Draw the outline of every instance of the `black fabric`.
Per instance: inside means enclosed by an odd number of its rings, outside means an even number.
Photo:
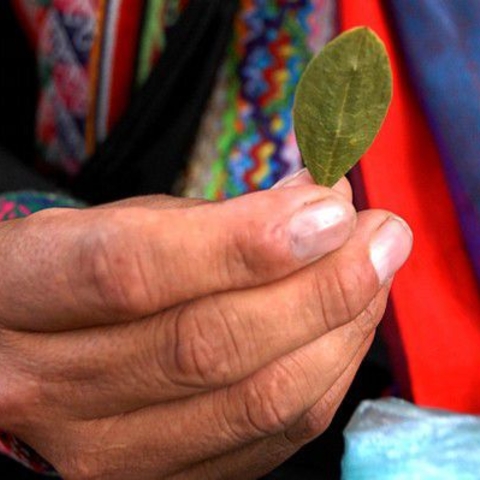
[[[0,0],[0,161],[0,194],[8,191],[29,189],[51,191],[55,190],[53,184],[45,179],[30,168],[25,164],[33,164],[35,156],[34,127],[35,123],[35,112],[38,87],[34,54],[29,45],[15,18],[9,0]],[[15,461],[0,455],[0,480],[39,480],[47,477],[39,475],[24,467]]]
[[[178,22],[168,33],[167,47],[145,86],[139,92],[122,120],[105,143],[99,146],[96,154],[86,165],[73,185],[73,189],[77,196],[91,203],[99,203],[136,195],[155,193],[169,193],[179,174],[185,166],[192,145],[207,101],[212,91],[217,72],[232,34],[233,19],[238,7],[238,0],[192,0]]]
[[[0,147],[0,194],[6,192],[20,190],[35,190],[39,191],[52,192],[56,190],[55,185],[30,168],[19,161],[10,154]]]
[[[0,480],[45,480],[49,478],[56,478],[54,477],[38,474],[34,472],[15,461],[1,455],[0,456]]]
[[[25,163],[33,164],[35,156],[35,144],[34,140],[35,112],[38,87],[37,80],[35,56],[13,13],[9,0],[0,0],[0,144],[11,152]]]

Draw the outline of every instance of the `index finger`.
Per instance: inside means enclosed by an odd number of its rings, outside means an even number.
[[[156,210],[145,208],[54,210],[40,212],[0,231],[0,248],[10,254],[0,257],[0,314],[3,324],[9,328],[41,331],[69,329],[136,319],[192,299],[218,292],[261,285],[284,277],[343,245],[353,231],[356,219],[354,208],[346,198],[330,189],[309,185],[261,192],[228,201],[195,206],[191,208]]]

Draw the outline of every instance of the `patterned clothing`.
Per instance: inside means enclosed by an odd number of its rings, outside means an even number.
[[[306,0],[288,1],[242,0],[241,11],[236,20],[233,39],[209,108],[205,114],[198,141],[192,156],[190,174],[184,194],[217,199],[236,196],[251,191],[267,188],[284,176],[298,169],[302,163],[294,136],[291,115],[295,87],[313,52],[317,51],[334,35],[335,15],[335,2],[331,0]]]
[[[5,194],[0,197],[0,221],[9,220],[25,217],[31,214],[44,209],[51,208],[67,207],[72,208],[78,208],[84,205],[80,202],[75,200],[65,195],[55,194],[51,194],[43,192],[36,192],[26,191],[24,192],[14,192]]]
[[[97,144],[104,141],[127,107],[132,92],[145,81],[158,58],[164,45],[165,30],[174,22],[187,2],[183,0],[13,0],[20,17],[27,26],[36,49],[40,82],[40,95],[37,117],[37,140],[40,158],[48,164],[71,175],[77,174],[86,160],[94,153]],[[144,14],[147,19],[142,32],[141,27]]]
[[[186,181],[185,194],[214,198],[224,198],[267,187],[300,166],[301,160],[295,141],[290,114],[295,86],[311,55],[333,36],[335,21],[335,0],[298,0],[294,1],[242,0],[228,54],[190,162],[191,169]],[[165,45],[165,32],[177,19],[188,2],[176,0],[49,0],[15,0],[18,10],[27,21],[37,48],[41,92],[38,110],[37,137],[41,159],[74,176],[109,133],[127,107],[132,91],[144,83]]]

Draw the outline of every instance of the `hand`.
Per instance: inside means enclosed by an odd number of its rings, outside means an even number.
[[[332,189],[315,186],[305,172],[277,188],[218,203],[157,197],[140,198],[86,210],[59,209],[43,211],[22,220],[0,223],[0,365],[0,427],[18,436],[54,465],[65,479],[253,479],[271,470],[307,442],[325,431],[367,350],[384,309],[392,276],[408,257],[412,237],[404,222],[385,211],[367,211],[357,214],[351,204],[349,186],[344,179]]]

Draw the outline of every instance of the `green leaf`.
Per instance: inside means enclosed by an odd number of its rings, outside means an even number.
[[[317,183],[331,187],[354,165],[370,146],[382,125],[392,97],[392,76],[388,56],[383,44],[376,34],[367,28],[361,27],[347,31],[327,44],[323,49],[308,65],[297,87],[293,112],[295,132],[304,163]]]

